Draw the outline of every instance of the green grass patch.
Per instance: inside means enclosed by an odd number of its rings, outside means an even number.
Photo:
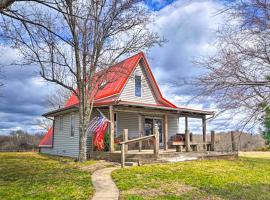
[[[53,156],[47,156],[35,153],[0,153],[0,199],[10,200],[11,199],[25,199],[29,200],[34,199],[88,199],[93,193],[93,188],[91,182],[91,174],[87,171],[80,170],[80,167],[96,163],[93,161],[88,161],[85,163],[75,163],[72,159],[55,157]]]
[[[141,167],[134,167],[122,169],[113,172],[113,177],[118,187],[121,191],[122,197],[124,199],[203,199],[207,198],[215,199],[250,200],[256,199],[261,200],[269,199],[270,195],[270,159],[256,158],[241,158],[236,160],[212,160],[196,161],[166,164],[158,164],[148,165]]]

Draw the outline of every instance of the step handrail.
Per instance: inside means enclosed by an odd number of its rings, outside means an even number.
[[[145,136],[137,138],[136,138],[129,140],[120,142],[119,144],[128,144],[135,143],[141,141],[148,140],[152,138],[155,138],[157,136],[153,135],[148,135],[150,136]]]
[[[154,133],[153,135],[145,136],[129,140],[125,140],[125,138],[128,138],[128,129],[124,129],[123,132],[124,137],[124,141],[120,142],[121,146],[121,167],[124,168],[125,164],[125,151],[127,147],[128,144],[137,142],[145,140],[150,140],[148,139],[154,138],[154,147],[153,152],[155,157],[158,157],[159,155],[159,132],[157,127],[154,128]]]

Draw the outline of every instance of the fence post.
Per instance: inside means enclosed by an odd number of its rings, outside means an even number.
[[[236,146],[235,142],[234,131],[231,131],[231,139],[232,147],[232,151],[236,151]]]
[[[128,139],[128,129],[123,129],[123,142],[126,142]],[[125,153],[129,152],[128,151],[128,146],[126,143],[125,148]]]
[[[157,158],[159,155],[159,131],[157,126],[155,126],[154,129],[154,134],[155,138],[154,143],[154,154]]]
[[[211,131],[211,151],[215,151],[215,131]]]
[[[125,144],[123,144],[125,143],[121,144],[121,168],[124,168],[125,166]]]

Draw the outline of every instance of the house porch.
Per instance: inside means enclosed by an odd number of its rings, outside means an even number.
[[[123,150],[126,158],[139,157],[157,160],[161,157],[170,157],[174,155],[180,155],[183,151],[193,153],[201,156],[205,154],[209,155],[209,151],[214,152],[215,137],[215,133],[211,131],[211,141],[206,141],[206,134],[207,116],[213,116],[214,112],[201,111],[182,108],[168,108],[157,106],[147,106],[147,107],[137,104],[133,105],[129,103],[125,104],[118,102],[117,105],[112,105],[105,107],[98,107],[103,112],[105,110],[110,121],[109,135],[110,137],[110,147],[109,152],[99,152],[92,150],[89,157],[96,158],[105,159],[113,161],[117,161],[123,152]],[[189,130],[189,119],[192,118],[201,119],[203,142],[199,144],[192,141],[192,134]],[[179,133],[179,118],[185,118],[185,123],[184,130]],[[199,145],[203,148],[198,149]],[[216,153],[210,153],[214,155]]]
[[[110,122],[110,127],[109,131],[110,139],[110,153],[120,149],[119,148],[118,143],[124,140],[124,135],[123,130],[127,128],[127,133],[126,140],[152,135],[154,134],[154,128],[157,126],[159,134],[159,149],[162,149],[166,151],[170,148],[174,148],[178,151],[186,150],[187,152],[198,148],[200,146],[202,146],[204,150],[209,150],[214,151],[214,144],[215,136],[214,132],[211,132],[211,141],[207,141],[206,137],[207,131],[207,120],[211,118],[214,114],[213,112],[195,110],[183,108],[171,108],[156,106],[145,106],[138,104],[133,105],[129,103],[125,104],[118,101],[118,104],[107,107],[108,115]],[[189,119],[194,118],[201,120],[202,132],[202,144],[196,143],[192,139],[192,134],[189,128]],[[154,142],[150,140],[142,140],[128,145],[130,150],[137,150],[150,149]],[[179,119],[184,118],[185,124],[183,130],[179,129]]]
[[[136,163],[139,165],[154,163],[178,162],[185,161],[195,160],[212,159],[233,159],[238,157],[238,156],[237,152],[224,152],[208,151],[210,152],[205,151],[189,152],[176,152],[175,149],[169,149],[165,151],[164,149],[159,150],[159,155],[157,159],[153,154],[153,150],[146,150],[141,151],[135,150],[129,150],[125,155],[125,162],[129,162]],[[121,163],[121,151],[114,151],[113,153],[109,152],[94,152],[91,159],[104,160]]]

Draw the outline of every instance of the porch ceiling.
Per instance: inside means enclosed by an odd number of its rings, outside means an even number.
[[[205,117],[207,115],[213,116],[215,113],[211,111],[207,111],[197,110],[185,108],[171,108],[156,106],[145,106],[138,104],[116,104],[118,105],[114,105],[114,111],[125,112],[134,112],[144,114],[154,114],[158,115],[171,114],[178,114],[180,118],[181,117],[201,118]]]

